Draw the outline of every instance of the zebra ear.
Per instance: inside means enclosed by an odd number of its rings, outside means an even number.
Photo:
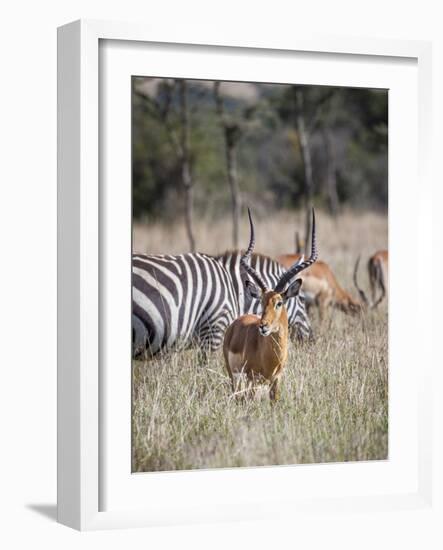
[[[244,282],[245,287],[247,292],[252,298],[259,299],[261,298],[261,291],[258,286],[256,286],[253,282],[248,279],[247,278]]]
[[[283,300],[286,301],[291,298],[296,297],[299,293],[302,283],[302,279],[298,277],[282,294]]]

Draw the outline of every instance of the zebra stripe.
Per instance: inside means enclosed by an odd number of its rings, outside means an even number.
[[[239,315],[238,303],[229,273],[217,259],[203,254],[186,254],[175,256],[167,255],[155,256],[133,255],[133,350],[135,355],[144,352],[153,355],[162,350],[185,347],[195,342],[202,348],[213,350],[221,345],[225,329]]]
[[[234,289],[237,294],[240,312],[240,314],[252,313],[257,315],[261,315],[262,309],[260,300],[252,298],[249,294],[244,292],[244,280],[248,277],[240,267],[240,260],[242,253],[239,251],[233,251],[217,256],[218,260],[223,264],[232,277]],[[301,292],[297,297],[288,301],[286,305],[289,326],[301,340],[312,338],[312,331],[306,309],[304,292]],[[278,262],[266,256],[259,254],[252,254],[250,264],[259,274],[266,284],[269,289],[275,288],[281,277],[286,271]]]
[[[211,351],[216,349],[221,345],[226,327],[239,315],[248,313],[261,314],[261,302],[251,297],[244,289],[244,280],[247,276],[240,267],[241,252],[237,251],[214,257],[201,254],[194,254],[150,256],[133,255],[133,347],[135,355],[144,352],[153,355],[162,350],[179,349],[194,344]],[[287,308],[289,325],[301,339],[309,338],[312,333],[305,306],[304,296],[300,296],[287,302]],[[261,276],[269,288],[274,288],[285,270],[279,263],[268,257],[253,253],[251,257],[251,265]]]

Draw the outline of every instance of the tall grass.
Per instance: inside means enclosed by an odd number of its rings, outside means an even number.
[[[313,343],[301,345],[291,342],[288,363],[282,379],[280,401],[273,407],[266,394],[261,399],[241,401],[232,397],[230,385],[221,353],[215,353],[204,363],[197,350],[169,353],[148,361],[133,361],[133,450],[132,463],[133,471],[150,471],[386,459],[388,455],[388,376],[387,353],[388,339],[387,306],[385,301],[378,310],[368,312],[359,319],[334,310],[321,324],[315,311],[311,315],[316,338]],[[318,215],[318,224],[320,255],[331,265],[344,287],[351,289],[353,262],[359,253],[364,257],[387,244],[387,219],[374,214],[353,215],[347,212],[337,224],[325,215]],[[257,250],[273,255],[293,249],[292,218],[283,212],[279,217],[257,223]],[[178,252],[186,250],[186,241],[179,230],[157,226],[146,228],[137,225],[134,232],[134,250],[146,252]],[[206,252],[217,252],[229,247],[229,223],[206,224],[201,219],[197,235],[205,235]],[[362,268],[361,283],[367,281]],[[246,225],[242,232],[247,241]]]
[[[345,257],[351,252],[367,254],[378,248],[387,247],[387,216],[371,212],[362,212],[346,211],[336,220],[321,210],[316,210],[318,234],[318,243],[322,259],[328,262]],[[303,238],[304,216],[303,212],[280,211],[269,216],[259,212],[253,212],[255,224],[257,250],[272,256],[293,251],[295,239],[294,235],[297,228]],[[154,254],[171,254],[189,252],[189,247],[184,228],[184,222],[179,218],[175,223],[167,224],[160,222],[149,224],[134,223],[133,246],[134,252]],[[228,216],[214,222],[211,218],[202,217],[194,220],[197,247],[198,251],[213,254],[219,253],[232,248],[232,231],[230,218]],[[245,214],[241,222],[240,239],[242,246],[246,247],[249,241],[249,224]]]

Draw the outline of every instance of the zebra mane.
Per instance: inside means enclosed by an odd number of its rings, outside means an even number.
[[[236,255],[241,256],[244,254],[245,250],[241,249],[230,249],[222,253],[213,255],[214,259],[221,260],[226,259],[231,256],[235,256]],[[251,258],[257,258],[266,259],[274,261],[276,261],[275,259],[268,255],[258,252],[254,252],[251,254]]]

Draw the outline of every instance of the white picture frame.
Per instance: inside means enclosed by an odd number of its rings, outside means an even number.
[[[415,392],[417,407],[413,409],[414,423],[417,427],[415,456],[396,489],[392,487],[384,493],[368,491],[364,493],[341,492],[332,486],[327,495],[315,489],[315,483],[327,483],[327,478],[355,465],[322,466],[313,473],[307,469],[301,475],[309,480],[311,489],[305,488],[302,499],[292,498],[279,489],[257,498],[253,491],[247,509],[232,496],[210,503],[210,495],[201,506],[186,506],[184,502],[174,506],[162,505],[154,499],[147,506],[129,505],[130,492],[119,506],[118,494],[110,510],[104,510],[101,486],[106,478],[102,453],[108,448],[103,442],[103,423],[106,409],[101,402],[103,366],[100,350],[102,301],[106,300],[106,285],[101,286],[104,247],[102,233],[110,228],[99,221],[104,209],[113,207],[109,201],[103,201],[104,194],[99,172],[101,153],[99,118],[102,107],[99,94],[100,63],[109,63],[110,57],[101,56],[100,45],[107,41],[125,45],[126,50],[141,44],[167,45],[186,52],[192,42],[194,51],[203,52],[209,61],[218,47],[233,57],[255,52],[272,52],[273,57],[285,59],[292,52],[365,62],[370,73],[371,60],[383,59],[392,64],[413,63],[419,92],[414,91],[416,101],[418,145],[416,149],[419,189],[417,208],[417,238],[430,232],[431,221],[428,215],[432,189],[429,172],[431,109],[430,87],[431,73],[431,48],[430,43],[300,35],[268,40],[264,38],[239,40],[235,43],[225,43],[203,37],[171,36],[156,36],[151,29],[134,24],[94,21],[78,21],[59,28],[58,34],[58,233],[58,281],[58,521],[80,530],[241,519],[257,519],[264,517],[266,498],[275,503],[280,497],[285,506],[276,508],[276,517],[291,516],[294,512],[338,510],[345,512],[357,509],[364,511],[430,507],[432,502],[431,391],[431,359],[428,333],[424,330],[416,337],[423,351],[420,372],[410,371],[410,390]],[[265,480],[267,484],[284,485],[292,467],[222,471],[216,481],[212,472],[166,473],[145,480],[172,497],[176,485],[183,493],[195,484],[198,475],[205,485],[247,482],[250,488]],[[421,316],[430,316],[429,307],[424,300],[416,304]],[[346,483],[357,483],[362,473],[355,468]],[[425,275],[420,266],[415,266],[417,286]],[[429,252],[430,242],[421,247],[421,253]],[[173,75],[189,77],[189,73],[178,74],[176,69]],[[378,475],[378,466],[374,465],[373,475]],[[395,304],[395,291],[389,305]],[[399,254],[399,265],[404,257]]]

